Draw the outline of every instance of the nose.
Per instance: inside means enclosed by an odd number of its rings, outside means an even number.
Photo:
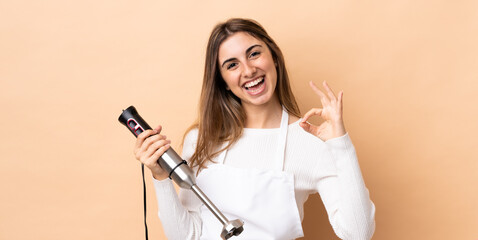
[[[243,72],[243,76],[247,78],[251,78],[254,77],[254,76],[256,72],[256,67],[252,64],[248,62],[247,62],[243,65],[244,67]]]

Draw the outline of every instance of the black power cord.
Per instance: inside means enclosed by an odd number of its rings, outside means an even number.
[[[143,187],[143,193],[144,211],[144,216],[145,234],[145,239],[148,240],[148,230],[146,220],[147,215],[146,198],[146,187],[144,175],[144,164],[141,164],[142,175]]]

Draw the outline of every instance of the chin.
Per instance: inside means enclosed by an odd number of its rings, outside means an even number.
[[[253,105],[257,106],[261,106],[266,105],[272,101],[274,95],[272,94],[267,94],[266,92],[266,94],[254,99],[252,99],[249,101],[247,101],[247,103]]]

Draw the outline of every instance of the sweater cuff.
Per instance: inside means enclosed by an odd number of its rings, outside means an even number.
[[[347,132],[346,134],[340,137],[335,138],[327,140],[325,143],[334,158],[340,162],[342,161],[340,160],[344,160],[347,162],[353,159],[356,159],[356,156],[355,149],[349,136]]]
[[[343,150],[347,148],[348,146],[352,145],[352,142],[347,132],[342,136],[330,139],[326,141],[325,142],[328,147],[334,149],[338,149]]]
[[[152,177],[155,188],[157,190],[157,194],[158,193],[170,192],[171,190],[175,192],[175,189],[172,183],[172,180],[168,178],[167,178],[163,180],[158,180],[153,177]]]

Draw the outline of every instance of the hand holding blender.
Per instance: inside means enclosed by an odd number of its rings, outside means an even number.
[[[164,135],[160,135],[161,127],[153,130],[141,117],[133,106],[131,106],[122,112],[118,120],[123,124],[138,138],[135,147],[135,157],[152,170],[153,176],[159,180],[169,177],[182,188],[189,189],[193,191],[198,197],[218,219],[224,226],[220,236],[224,239],[228,239],[233,236],[238,236],[243,230],[243,222],[238,219],[230,221],[221,213],[196,184],[195,175],[184,160],[170,147],[170,142]]]

